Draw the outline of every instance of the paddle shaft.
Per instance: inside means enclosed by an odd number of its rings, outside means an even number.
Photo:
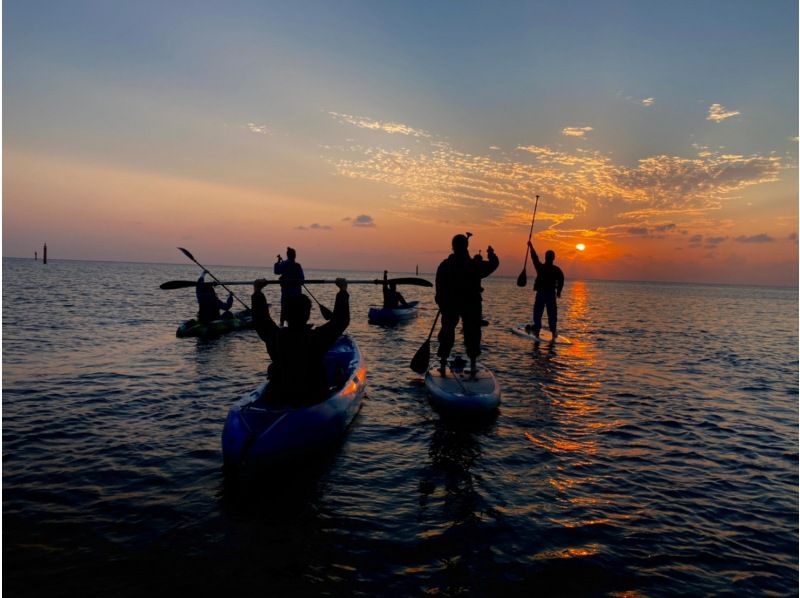
[[[539,195],[536,195],[535,204],[529,234],[528,243],[532,237],[532,232],[535,220],[537,208],[538,208]],[[523,269],[525,270],[526,268],[529,251],[527,244],[526,245],[526,254],[524,260]]]
[[[194,257],[189,251],[184,248],[178,247],[178,249],[182,252],[212,277],[218,284],[224,288],[246,309],[250,309],[250,307],[246,304],[237,296],[223,283],[213,275],[210,271],[197,261]]]
[[[433,284],[426,280],[417,278],[397,278],[386,281],[379,279],[371,279],[353,280],[347,279],[347,284],[384,284],[384,282],[429,287]],[[309,284],[335,284],[336,280],[324,279],[311,279],[307,280],[270,280],[266,282],[267,285],[288,284],[306,285]],[[164,283],[159,287],[165,290],[194,287],[196,283],[195,281],[181,280],[175,280]],[[250,280],[248,281],[217,281],[217,284],[227,288],[225,285],[252,285],[254,281]]]

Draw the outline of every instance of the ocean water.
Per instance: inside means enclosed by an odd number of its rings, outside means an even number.
[[[161,291],[157,285],[169,279],[193,279],[199,272],[194,266],[3,259],[3,588],[9,596],[243,595],[449,596],[550,595],[668,596],[673,595],[797,595],[798,580],[798,291],[794,289],[569,280],[560,303],[561,330],[574,344],[538,347],[509,333],[509,326],[529,318],[533,293],[502,277],[485,280],[482,361],[496,373],[504,396],[499,415],[476,426],[441,420],[428,404],[423,384],[407,365],[427,334],[435,313],[432,290],[408,286],[403,293],[426,306],[415,321],[391,329],[367,324],[367,308],[380,302],[380,287],[351,285],[352,333],[368,361],[368,392],[361,411],[343,441],[324,458],[248,484],[223,476],[220,436],[228,406],[262,380],[268,362],[263,344],[251,330],[209,341],[175,338],[175,327],[195,313],[193,290]],[[211,270],[223,278],[245,280],[268,274],[267,270],[220,267]],[[331,308],[335,288],[318,286],[314,294]],[[344,273],[351,278],[377,278],[379,273]],[[306,271],[329,279],[335,273]],[[247,302],[250,288],[237,287]]]

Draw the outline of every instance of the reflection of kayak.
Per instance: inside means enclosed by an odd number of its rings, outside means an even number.
[[[537,336],[525,328],[531,326],[528,324],[520,323],[510,328],[511,332],[517,335],[531,340],[538,343],[541,342],[550,344],[553,343],[552,335],[549,330],[543,329],[539,330],[541,335]],[[555,339],[555,344],[572,344],[572,341],[560,334]]]
[[[354,340],[346,335],[340,337],[326,355],[325,359],[328,378],[331,383],[331,394],[324,401],[305,407],[291,408],[262,400],[269,381],[263,383],[236,402],[229,411],[222,434],[222,450],[226,466],[257,465],[275,465],[313,452],[340,438],[359,410],[366,385],[366,371],[361,354]]]
[[[189,320],[181,324],[176,331],[176,336],[180,338],[187,337],[195,337],[210,338],[222,335],[233,331],[252,328],[252,318],[249,310],[244,310],[239,312],[230,318],[215,320],[209,323],[204,324],[194,319]]]
[[[476,367],[476,377],[472,378],[469,366],[463,368],[449,367],[445,377],[442,377],[438,366],[431,367],[425,375],[425,385],[430,394],[430,403],[438,412],[467,415],[478,415],[494,412],[500,404],[500,389],[496,379],[492,372],[479,362]]]
[[[385,323],[389,323],[407,320],[416,316],[418,309],[418,301],[409,301],[406,306],[395,308],[370,308],[368,314],[368,319],[370,322]]]

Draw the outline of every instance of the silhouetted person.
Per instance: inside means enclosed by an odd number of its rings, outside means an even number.
[[[206,324],[215,320],[232,318],[233,316],[229,311],[233,303],[233,296],[230,292],[226,302],[219,300],[214,289],[214,285],[206,282],[204,278],[207,272],[204,270],[196,284],[196,295],[198,303],[198,312],[197,319],[202,323]]]
[[[452,238],[453,253],[439,265],[436,275],[436,301],[441,311],[441,328],[438,336],[439,344],[438,355],[441,361],[441,375],[446,375],[447,360],[455,341],[455,328],[461,318],[466,351],[471,363],[471,368],[474,376],[477,357],[480,353],[482,310],[482,294],[481,280],[496,270],[499,265],[499,260],[490,245],[487,249],[488,261],[479,256],[471,258],[468,251],[468,237],[460,234]]]
[[[287,327],[279,327],[270,316],[266,299],[262,291],[267,282],[264,278],[254,281],[254,291],[252,297],[252,311],[254,328],[265,344],[272,363],[269,369],[270,381],[269,388],[270,400],[292,406],[308,405],[321,401],[328,395],[329,385],[324,361],[325,355],[349,325],[349,298],[346,279],[336,278],[336,285],[340,289],[336,297],[332,319],[318,328],[308,324],[311,308],[311,301],[304,294],[288,297],[282,309],[287,323]]]
[[[304,279],[304,273],[301,265],[296,261],[296,252],[294,248],[287,247],[286,253],[288,258],[284,261],[280,255],[277,256],[277,261],[274,266],[274,274],[280,275],[280,281],[302,281],[300,282],[281,282],[281,305],[280,324],[282,325],[287,320],[284,315],[284,306],[287,299],[291,297],[302,296],[302,282]]]
[[[383,309],[394,309],[401,306],[406,307],[407,303],[403,296],[396,290],[396,283],[390,283],[387,281],[388,275],[388,271],[384,271],[382,287],[383,287]]]
[[[542,314],[547,308],[548,321],[553,341],[557,336],[557,298],[560,298],[564,283],[564,276],[562,271],[559,267],[554,265],[555,253],[552,249],[545,252],[545,263],[540,261],[529,239],[528,244],[532,261],[537,273],[534,285],[535,297],[533,309],[533,326],[531,330],[536,337],[540,335]]]

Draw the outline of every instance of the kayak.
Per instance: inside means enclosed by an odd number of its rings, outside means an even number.
[[[369,308],[368,317],[369,322],[378,323],[391,323],[408,320],[416,316],[418,311],[418,301],[409,301],[406,306],[395,308]]]
[[[326,354],[325,361],[332,392],[325,400],[313,405],[293,408],[265,402],[263,398],[270,381],[263,383],[236,402],[229,411],[222,433],[222,451],[226,467],[279,465],[316,452],[341,437],[359,411],[366,386],[366,371],[364,361],[356,343],[351,337],[343,334]]]
[[[554,343],[559,344],[572,344],[572,341],[560,334],[554,340],[550,331],[542,329],[539,336],[534,335],[529,328],[532,325],[521,323],[510,328],[511,332],[518,336],[529,339],[537,343],[542,342],[550,344]]]
[[[494,412],[500,404],[500,388],[494,375],[490,370],[480,363],[476,364],[476,373],[474,378],[469,367],[457,367],[452,361],[443,378],[438,366],[431,367],[425,375],[425,384],[430,396],[430,401],[433,408],[443,414],[480,415]]]
[[[253,327],[252,320],[249,310],[242,310],[236,314],[231,318],[215,320],[209,323],[204,324],[194,319],[191,319],[181,324],[176,331],[176,336],[180,338],[190,337],[213,338],[236,330],[249,329]]]

